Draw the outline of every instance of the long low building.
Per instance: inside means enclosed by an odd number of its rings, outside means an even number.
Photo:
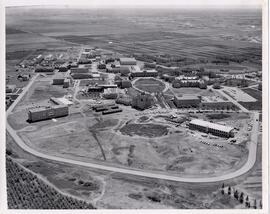
[[[89,72],[89,68],[82,68],[76,67],[78,68],[71,68],[70,71],[71,74],[76,73],[88,73]]]
[[[30,109],[28,113],[28,121],[31,122],[41,121],[44,120],[49,119],[66,116],[70,113],[69,112],[68,106],[64,105],[60,105],[56,106],[49,106]]]
[[[131,58],[123,57],[124,58],[120,58],[120,64],[123,65],[136,65],[137,63],[135,58]]]
[[[201,100],[199,96],[195,95],[183,94],[185,95],[175,96],[174,99],[174,103],[177,108],[194,107],[199,107],[201,102]]]
[[[154,70],[153,68],[152,70],[134,71],[130,73],[131,77],[157,77],[158,75],[158,71]]]
[[[220,124],[212,123],[210,122],[197,119],[193,119],[195,120],[191,120],[189,124],[189,128],[193,130],[198,130],[207,133],[211,133],[211,134],[223,137],[227,137],[227,138],[235,136],[234,135],[233,131],[234,129],[233,127],[225,126]]]

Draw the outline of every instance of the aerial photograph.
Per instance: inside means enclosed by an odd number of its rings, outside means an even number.
[[[118,7],[81,7],[59,6],[22,6],[5,8],[5,64],[6,155],[6,193],[8,209],[192,209],[229,209],[262,210],[264,206],[263,200],[262,139],[263,122],[262,109],[262,70],[262,7],[256,7]]]

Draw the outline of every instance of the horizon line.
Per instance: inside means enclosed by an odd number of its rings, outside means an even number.
[[[49,4],[45,5],[39,4],[33,4],[31,5],[8,5],[4,7],[9,8],[32,7],[55,8],[64,8],[69,9],[67,8],[73,9],[71,8],[84,9],[92,9],[90,8],[96,9],[100,8],[105,9],[118,9],[116,8],[127,9],[138,8],[142,9],[146,8],[153,9],[175,9],[194,8],[209,9],[213,8],[218,9],[228,9],[232,8],[243,9],[258,9],[262,8],[262,5],[257,4],[257,5],[227,5],[217,5],[219,4],[213,5],[198,4],[196,5],[169,5],[171,4],[163,5],[135,5],[121,4],[101,5],[94,5],[84,4],[86,5],[80,4],[62,4],[64,5],[56,4]]]

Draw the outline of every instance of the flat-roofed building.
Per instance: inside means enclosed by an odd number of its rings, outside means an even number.
[[[16,85],[6,85],[6,93],[13,93],[15,91],[16,87]]]
[[[65,80],[64,78],[63,88],[68,88],[70,84],[70,80],[66,78]]]
[[[53,78],[53,85],[63,85],[64,84],[65,76],[59,73],[57,73]]]
[[[227,110],[232,109],[237,107],[231,102],[230,102],[219,96],[202,96],[201,99],[201,108],[204,109],[214,109]]]
[[[78,68],[71,68],[70,70],[71,74],[76,73],[88,73],[89,71],[89,69],[87,68],[82,68],[76,67]]]
[[[152,100],[152,98],[151,95],[143,93],[142,93],[132,98],[132,107],[138,109],[143,110],[148,108],[151,107],[153,98]]]
[[[28,118],[29,122],[33,122],[40,121],[44,120],[49,119],[66,116],[69,114],[68,106],[64,105],[59,105],[55,106],[49,106],[30,109],[28,113]]]
[[[35,72],[40,73],[41,72],[45,72],[45,73],[49,72],[53,72],[54,70],[54,68],[48,66],[42,67],[44,66],[37,66],[35,70]]]
[[[200,79],[195,79],[198,77],[193,77],[193,76],[188,79],[187,78],[189,77],[183,78],[178,78],[178,77],[174,80],[172,81],[172,85],[174,88],[187,87],[197,87],[202,89],[206,89],[207,87],[207,86],[204,80]]]
[[[190,94],[183,94],[185,95],[175,96],[174,97],[174,103],[177,108],[188,107],[199,107],[199,106],[201,102],[201,100],[199,96]]]
[[[100,86],[89,86],[87,90],[89,94],[90,93],[94,92],[103,93],[104,91],[104,87]]]
[[[92,75],[89,73],[75,73],[71,74],[71,77],[74,79],[88,79],[92,78]]]
[[[158,71],[157,71],[153,69],[153,70],[136,71],[135,71],[131,73],[131,77],[157,77],[158,75]]]
[[[137,63],[135,58],[122,57],[121,59],[120,57],[120,64],[123,65],[136,65]]]
[[[210,122],[197,119],[193,119],[195,120],[191,120],[189,124],[189,128],[193,130],[196,130],[207,133],[211,133],[211,134],[223,137],[227,137],[227,138],[235,136],[234,135],[233,131],[234,129],[233,127],[221,125],[222,124],[212,123]]]
[[[110,67],[108,66],[106,70],[108,73],[122,73],[120,74],[125,73],[130,73],[130,69],[127,67],[122,66],[118,67]]]

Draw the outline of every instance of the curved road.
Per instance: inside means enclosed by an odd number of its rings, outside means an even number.
[[[153,172],[145,171],[134,169],[130,169],[112,166],[107,166],[103,164],[99,164],[91,163],[59,157],[47,154],[42,153],[33,149],[26,144],[24,142],[17,134],[15,130],[6,122],[6,128],[17,144],[24,150],[38,157],[51,160],[69,164],[73,164],[81,166],[114,172],[127,174],[137,176],[141,176],[150,178],[161,179],[172,181],[180,182],[195,183],[201,183],[218,182],[234,178],[246,173],[252,168],[255,163],[256,159],[257,146],[258,134],[258,127],[259,113],[255,112],[253,116],[254,121],[253,126],[251,137],[251,141],[249,143],[249,153],[247,162],[239,169],[233,172],[219,176],[211,177],[196,178],[192,177],[192,178],[185,177],[185,178],[172,175],[163,174],[158,172]],[[25,89],[16,100],[10,107],[7,112],[7,117],[11,113],[14,108],[19,101],[24,95],[36,78],[35,76]]]

